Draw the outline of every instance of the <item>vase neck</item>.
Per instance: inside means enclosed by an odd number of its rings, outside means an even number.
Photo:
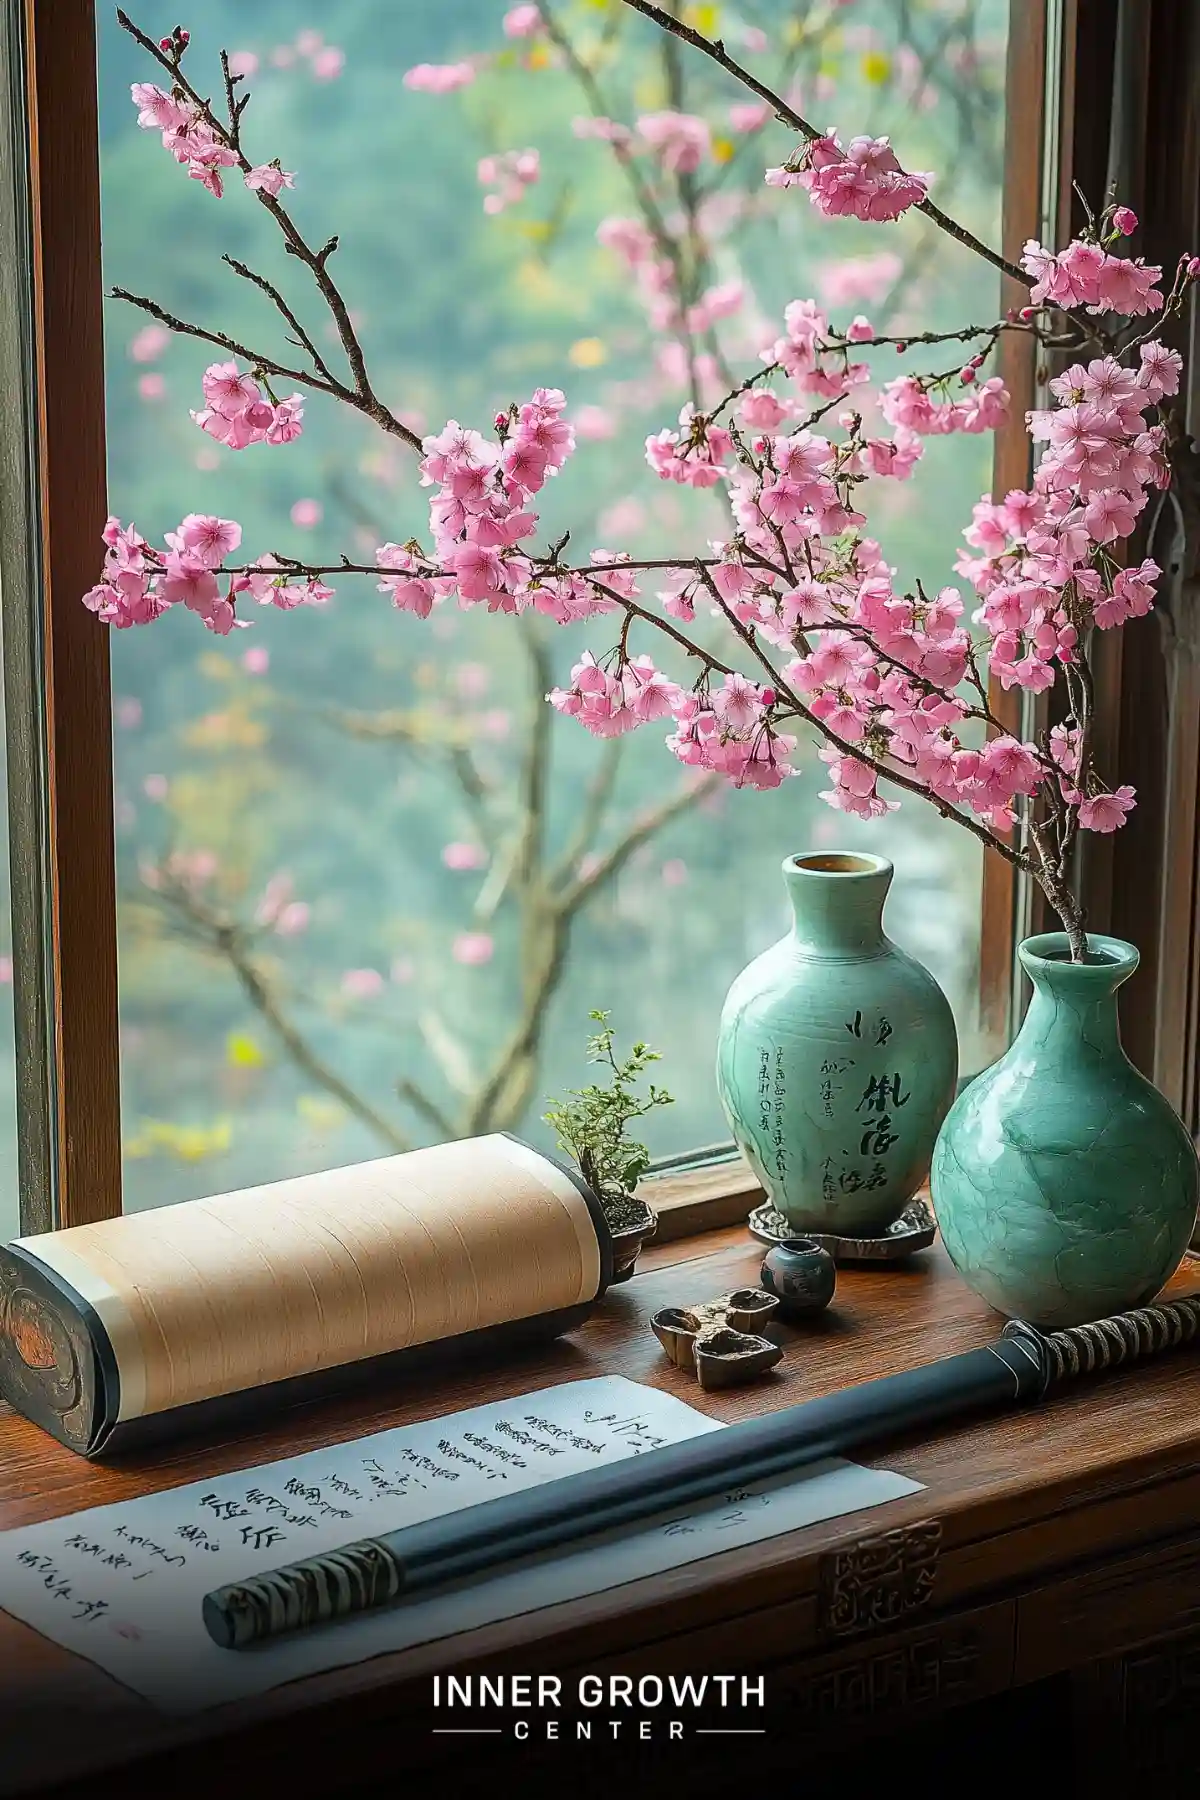
[[[1133,946],[1121,940],[1089,935],[1087,962],[1071,963],[1065,934],[1049,933],[1026,940],[1019,948],[1019,957],[1033,985],[1033,994],[1020,1035],[1027,1040],[1070,1039],[1102,1054],[1121,1053],[1117,990],[1136,970],[1140,956]]]
[[[892,864],[879,856],[833,852],[792,857],[784,861],[783,872],[794,919],[792,942],[810,954],[837,957],[855,957],[882,953],[887,942],[882,929],[882,910],[893,874]]]

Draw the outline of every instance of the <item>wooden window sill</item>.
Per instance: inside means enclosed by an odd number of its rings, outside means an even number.
[[[650,1244],[656,1247],[677,1243],[681,1239],[742,1223],[765,1196],[762,1187],[741,1155],[674,1173],[667,1173],[649,1178],[637,1190],[658,1216],[658,1228]]]
[[[235,1755],[240,1787],[306,1799],[327,1790],[330,1758],[346,1787],[375,1767],[417,1772],[445,1746],[430,1736],[430,1676],[437,1671],[769,1670],[768,1687],[789,1714],[777,1716],[776,1735],[858,1729],[855,1707],[876,1662],[881,1672],[877,1712],[896,1704],[908,1721],[932,1706],[941,1679],[953,1699],[975,1699],[1191,1626],[1200,1607],[1200,1355],[1193,1350],[1077,1388],[1040,1408],[967,1423],[883,1446],[869,1458],[925,1484],[907,1499],[449,1639],[323,1674],[191,1720],[166,1720],[98,1671],[0,1613],[0,1736],[5,1745],[4,1790],[92,1794],[100,1771],[132,1772],[137,1793],[166,1773],[177,1800],[211,1793]],[[762,1251],[739,1225],[661,1243],[570,1339],[482,1366],[428,1369],[404,1386],[299,1408],[240,1437],[182,1445],[110,1468],[85,1463],[0,1406],[0,1529],[126,1498],[567,1380],[615,1372],[675,1394],[722,1421],[754,1416],[990,1341],[999,1321],[959,1280],[939,1247],[890,1270],[843,1269],[834,1308],[804,1331],[779,1328],[787,1354],[778,1371],[759,1385],[708,1395],[664,1360],[647,1324],[654,1310],[714,1296],[754,1281]],[[904,1660],[933,1670],[920,1695],[889,1684]],[[933,1578],[912,1595],[910,1558],[925,1556],[934,1520]],[[1188,1263],[1170,1291],[1196,1291],[1200,1278]],[[851,1607],[849,1627],[829,1598],[832,1592]]]

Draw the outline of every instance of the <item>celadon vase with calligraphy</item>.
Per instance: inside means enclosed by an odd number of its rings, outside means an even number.
[[[787,935],[748,966],[730,988],[720,1022],[717,1067],[719,1093],[736,1142],[773,1203],[795,1231],[852,1236],[880,1236],[894,1223],[927,1176],[935,1138],[954,1097],[959,1051],[951,1007],[930,972],[884,935],[882,914],[894,867],[883,857],[854,853],[816,853],[789,857],[782,870],[795,921]]]
[[[1064,932],[1032,936],[1019,946],[1019,958],[1034,988],[1024,1022],[1009,1051],[966,1086],[946,1120],[934,1151],[930,1189],[944,1245],[965,1282],[999,1311],[1048,1329],[1062,1329],[1146,1304],[1181,1262],[1194,1228],[1200,1179],[1192,1137],[1163,1095],[1133,1066],[1120,1045],[1116,991],[1138,968],[1138,951],[1125,940],[1090,934],[1087,961],[1072,963]]]

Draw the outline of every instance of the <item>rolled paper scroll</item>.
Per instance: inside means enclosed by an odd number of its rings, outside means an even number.
[[[288,1383],[290,1392],[345,1384],[343,1378],[383,1376],[384,1361],[451,1338],[475,1345],[483,1334],[552,1335],[581,1321],[612,1278],[612,1243],[601,1209],[584,1184],[551,1159],[501,1133],[28,1238],[0,1249],[0,1394],[74,1449],[88,1454],[119,1449],[156,1426],[163,1431],[212,1419],[220,1401],[260,1406]]]
[[[811,1463],[978,1411],[1039,1400],[1056,1384],[1191,1342],[1200,1327],[1200,1295],[1153,1306],[1047,1335],[1017,1321],[1006,1327],[999,1342],[600,1468],[584,1471],[227,1585],[204,1596],[203,1615],[208,1634],[221,1647],[232,1649],[389,1605],[453,1581],[486,1574],[520,1558],[698,1503],[736,1483],[739,1487],[798,1471]]]

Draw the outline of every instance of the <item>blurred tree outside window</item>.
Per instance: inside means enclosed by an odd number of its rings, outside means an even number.
[[[712,1069],[719,1005],[736,971],[785,929],[780,861],[807,847],[871,847],[896,862],[889,932],[935,971],[956,1009],[965,1070],[986,1060],[977,1020],[980,846],[916,800],[869,827],[825,807],[815,748],[800,778],[766,794],[711,789],[673,766],[652,734],[599,744],[544,705],[581,646],[581,632],[442,609],[427,623],[395,612],[367,578],[345,581],[327,607],[202,644],[186,615],[113,637],[125,1203],[132,1210],[488,1130],[511,1129],[549,1147],[543,1098],[581,1079],[589,1009],[608,1008],[620,1035],[652,1038],[676,1104],[648,1123],[659,1156],[725,1138]],[[645,435],[673,422],[689,393],[724,392],[728,369],[751,371],[788,299],[813,294],[841,319],[864,311],[886,333],[995,316],[993,276],[915,213],[885,227],[822,219],[764,188],[761,171],[791,148],[783,126],[756,118],[712,69],[609,0],[555,0],[553,42],[505,37],[496,0],[402,6],[333,0],[306,16],[294,0],[209,0],[190,23],[197,66],[227,47],[254,93],[245,131],[298,176],[293,209],[314,238],[339,233],[339,273],[380,394],[415,431],[437,431],[449,416],[480,423],[543,380],[563,387],[582,447],[544,508],[547,531],[591,513],[589,546],[615,543],[649,557],[663,541],[723,536],[720,498],[665,488],[644,462]],[[111,299],[106,310],[110,510],[157,538],[194,507],[242,520],[248,542],[337,554],[420,533],[427,508],[413,455],[362,420],[309,396],[304,437],[283,451],[228,452],[189,419],[211,351]],[[938,171],[936,198],[986,241],[999,239],[1007,0],[747,0],[690,7],[819,121],[895,139],[905,167]],[[235,188],[218,207],[138,130],[128,87],[150,73],[107,5],[99,7],[104,278],[253,344],[274,341],[271,305],[221,261],[224,254],[286,279],[260,210]],[[950,582],[958,534],[990,480],[991,436],[930,440],[913,482],[887,484],[873,515],[903,576]],[[633,122],[662,109],[700,116],[709,128],[695,169],[616,149],[594,117]],[[662,233],[666,263],[690,310],[687,330],[673,334],[621,259],[618,220]],[[447,94],[404,85],[408,69],[471,61],[474,79]],[[157,37],[176,21],[151,0],[136,21]]]

